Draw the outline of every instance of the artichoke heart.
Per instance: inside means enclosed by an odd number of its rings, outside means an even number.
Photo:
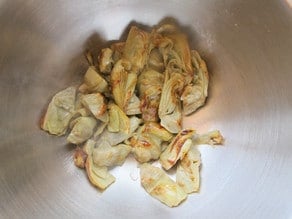
[[[64,135],[68,129],[69,123],[74,113],[76,96],[76,88],[74,87],[69,87],[57,93],[53,98],[52,98],[42,122],[41,127],[42,129],[48,131],[50,134],[59,135],[57,136]]]
[[[172,134],[170,133],[165,129],[157,123],[152,122],[148,122],[139,128],[136,133],[132,136],[128,142],[128,144],[132,146],[132,151],[136,160],[140,162],[140,163],[149,162],[147,161],[158,159],[161,153],[161,143],[164,141],[168,141],[172,138]]]
[[[83,93],[98,92],[103,93],[108,91],[108,84],[106,80],[99,74],[93,66],[90,66],[85,74],[84,79],[84,83],[79,87],[79,91]]]
[[[111,103],[108,105],[109,111],[109,122],[107,127],[110,132],[122,132],[128,134],[130,131],[130,122],[129,118],[120,108],[120,107],[113,103]]]
[[[109,74],[111,71],[113,66],[113,62],[114,62],[112,57],[113,55],[113,51],[109,48],[105,48],[103,49],[102,49],[98,58],[99,60],[99,69],[102,73]]]
[[[173,133],[178,133],[181,129],[182,124],[181,123],[182,118],[181,105],[179,97],[183,88],[184,80],[182,75],[178,74],[172,74],[168,80],[166,76],[165,82],[163,86],[158,112],[159,117],[161,120],[160,124],[170,132]]]
[[[141,108],[142,116],[143,120],[147,122],[150,121],[155,122],[153,121],[158,121],[159,117],[158,116],[158,111],[161,95],[164,79],[164,75],[154,70],[144,70],[139,76],[137,85],[138,85],[139,96],[141,100]]]
[[[115,63],[122,58],[123,52],[125,46],[125,42],[118,42],[111,44],[111,46],[110,47],[113,52],[112,58],[114,63]]]
[[[115,146],[111,146],[107,141],[104,141],[100,143],[102,144],[98,144],[96,148],[93,149],[93,160],[96,165],[101,166],[105,166],[109,167],[118,165],[121,166],[124,162],[126,158],[131,151],[131,147],[125,144],[120,144]]]
[[[199,135],[195,135],[194,140],[194,144],[197,145],[203,144],[214,145],[222,145],[224,143],[224,139],[219,130],[213,130],[215,131],[211,131],[204,134]]]
[[[128,107],[127,105],[125,112],[126,110],[126,115],[134,115],[141,114],[141,110],[140,107],[141,103],[140,99],[135,95],[137,94],[133,94],[128,104]]]
[[[84,142],[90,138],[93,134],[94,129],[97,123],[95,119],[91,117],[80,117],[75,120],[75,123],[72,130],[67,138],[67,141],[74,144],[79,144]]]
[[[169,24],[168,24],[160,26],[157,30],[157,33],[161,34],[164,38],[166,38],[172,42],[173,43],[166,43],[165,39],[161,45],[160,43],[160,48],[162,51],[164,59],[166,66],[167,66],[171,67],[174,71],[178,70],[182,73],[185,78],[186,85],[192,81],[193,75],[193,68],[191,60],[191,53],[189,45],[187,38],[187,36],[181,32],[180,32],[176,26]]]
[[[200,170],[201,160],[200,153],[196,147],[192,146],[183,159],[180,161],[178,167],[177,165],[176,180],[177,184],[187,193],[190,194],[188,193],[198,192],[200,187]]]
[[[85,165],[87,157],[87,153],[85,152],[84,151],[84,150],[79,147],[76,147],[73,157],[75,166],[76,166],[83,169],[85,168]]]
[[[130,61],[133,66],[133,68],[137,74],[144,66],[148,58],[149,37],[149,33],[146,32],[142,30],[135,26],[132,26],[129,32],[124,49],[123,54],[123,58]]]
[[[85,164],[87,175],[91,183],[98,188],[104,190],[114,182],[115,182],[115,177],[109,173],[107,167],[103,166],[103,167],[98,166],[95,164],[94,164],[92,156],[88,156]]]
[[[196,111],[199,107],[203,106],[208,95],[208,90],[209,78],[207,68],[205,63],[197,52],[193,50],[191,53],[192,55],[192,63],[194,67],[195,71],[195,73],[192,84],[190,84],[186,86],[183,92],[181,99],[183,103],[183,110],[185,115],[188,115]]]
[[[98,119],[104,122],[107,122],[102,120],[104,120],[104,115],[106,112],[107,108],[104,97],[102,94],[98,93],[93,93],[91,94],[83,95],[81,99],[82,104]]]
[[[130,72],[131,66],[130,62],[123,60],[119,60],[115,65],[111,73],[110,80],[112,88],[112,92],[115,103],[125,112],[128,105],[128,104],[134,93],[137,81],[137,75],[134,73]]]
[[[162,153],[160,157],[160,162],[163,168],[167,170],[174,166],[178,160],[183,158],[190,148],[192,144],[192,140],[191,139],[195,132],[193,129],[185,129],[181,131],[176,135],[168,146]]]
[[[178,205],[184,200],[187,198],[187,195],[181,187],[175,182],[161,169],[157,167],[155,167],[147,163],[140,165],[140,171],[141,183],[144,188],[149,194],[163,203],[170,207],[174,207]]]
[[[97,141],[97,145],[101,144],[104,140],[108,141],[109,144],[113,146],[114,145],[116,145],[126,140],[132,136],[134,132],[139,126],[141,123],[141,119],[137,118],[139,117],[132,116],[131,118],[130,116],[130,129],[129,133],[117,132],[111,132],[107,129],[103,129],[105,130],[100,134],[98,139]]]

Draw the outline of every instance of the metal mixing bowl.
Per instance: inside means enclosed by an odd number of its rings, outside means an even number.
[[[136,1],[132,0],[70,0],[56,1],[34,0],[1,0],[0,5],[0,140],[0,218],[73,218],[77,217],[112,218],[284,218],[292,218],[292,52],[292,10],[287,0],[203,0]],[[212,129],[220,129],[226,139],[224,147],[200,147],[202,155],[202,186],[199,194],[190,195],[187,201],[178,207],[171,209],[149,196],[142,188],[138,179],[137,163],[130,159],[121,167],[115,168],[112,172],[118,181],[102,193],[90,185],[84,172],[74,166],[72,159],[73,147],[67,144],[64,137],[60,138],[49,135],[39,129],[39,120],[49,100],[57,91],[79,82],[87,66],[83,53],[88,47],[98,49],[108,40],[119,39],[132,22],[136,22],[142,25],[150,26],[167,19],[175,19],[189,35],[192,48],[196,48],[206,60],[211,74],[210,96],[205,107],[184,120],[184,126],[192,127],[202,132]]]

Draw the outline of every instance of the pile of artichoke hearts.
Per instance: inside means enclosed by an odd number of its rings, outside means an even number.
[[[206,65],[196,50],[190,50],[187,38],[175,25],[165,24],[154,27],[151,31],[143,30],[135,26],[131,27],[125,42],[115,42],[107,48],[103,48],[96,59],[88,52],[87,57],[90,66],[84,76],[82,84],[77,87],[71,86],[59,92],[53,97],[41,122],[41,128],[53,135],[62,136],[68,132],[67,141],[77,146],[74,155],[74,165],[85,169],[91,183],[99,189],[104,190],[116,180],[109,170],[110,167],[122,165],[129,154],[133,155],[140,164],[140,172],[141,184],[149,194],[170,207],[176,206],[186,199],[188,194],[199,191],[201,158],[197,146],[201,144],[217,145],[223,143],[223,138],[218,130],[199,135],[191,128],[182,129],[182,117],[191,114],[204,105],[208,92],[208,73]],[[174,181],[166,172],[176,167],[176,178]],[[155,166],[150,162],[158,160],[162,168]]]

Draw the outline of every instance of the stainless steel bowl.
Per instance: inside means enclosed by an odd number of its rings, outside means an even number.
[[[292,9],[287,0],[227,0],[153,1],[119,0],[114,1],[100,0],[65,0],[61,1],[29,0],[1,0],[0,5],[0,140],[0,218],[73,218],[77,217],[116,218],[292,218],[292,50]],[[99,48],[108,40],[119,39],[130,24],[136,22],[142,25],[153,25],[165,19],[175,19],[189,35],[192,47],[198,49],[206,60],[211,73],[210,95],[206,106],[190,117],[185,118],[184,125],[194,127],[200,132],[212,129],[220,129],[227,140],[224,147],[201,147],[203,164],[202,171],[202,186],[199,194],[190,195],[187,201],[177,208],[170,209],[149,196],[139,185],[137,164],[132,160],[128,160],[124,166],[114,169],[113,173],[118,181],[102,193],[90,185],[84,172],[74,166],[72,159],[73,148],[66,144],[65,138],[52,137],[39,129],[39,120],[48,102],[54,93],[70,85],[78,83],[87,66],[83,53],[88,48]]]

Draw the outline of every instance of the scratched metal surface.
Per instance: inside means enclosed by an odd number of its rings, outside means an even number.
[[[131,0],[119,1],[83,0],[44,1],[38,0],[1,0],[0,5],[0,142],[0,218],[73,218],[77,217],[114,218],[292,218],[292,51],[292,9],[286,1],[245,0],[165,1],[137,1]],[[93,46],[97,48],[107,40],[118,39],[131,22],[135,21],[144,25],[153,25],[167,17],[175,18],[190,37],[192,47],[198,49],[206,60],[211,73],[210,97],[205,107],[184,120],[184,125],[195,128],[200,132],[212,129],[220,129],[226,138],[225,146],[220,148],[200,147],[203,162],[202,173],[202,186],[199,194],[190,195],[187,201],[177,208],[171,209],[165,206],[145,193],[139,184],[137,164],[132,160],[128,160],[125,165],[112,171],[118,181],[102,194],[90,185],[83,171],[75,168],[72,162],[72,154],[73,148],[67,145],[65,139],[51,136],[39,129],[39,119],[47,103],[54,93],[70,85],[78,83],[86,68],[86,62],[83,56],[85,49]]]

